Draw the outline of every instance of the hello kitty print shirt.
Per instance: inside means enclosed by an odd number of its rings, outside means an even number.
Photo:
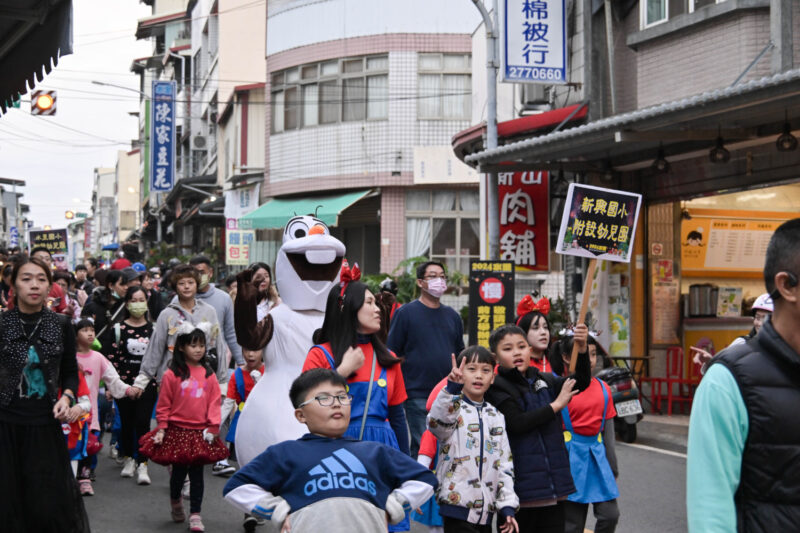
[[[112,352],[108,358],[111,362],[125,383],[132,385],[140,370],[142,359],[147,350],[153,331],[153,325],[149,323],[136,327],[123,322],[120,324],[119,341],[114,343]]]
[[[190,375],[188,379],[182,380],[170,370],[165,373],[161,383],[161,387],[156,412],[158,428],[166,428],[171,425],[187,429],[207,429],[212,433],[218,433],[221,415],[220,410],[221,394],[219,384],[216,377],[213,373],[206,378],[206,368],[189,366]]]

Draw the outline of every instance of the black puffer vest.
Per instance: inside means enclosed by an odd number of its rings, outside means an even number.
[[[0,314],[0,406],[7,406],[16,394],[23,370],[28,361],[28,351],[30,344],[25,334],[20,318],[19,310],[15,309]],[[61,361],[64,349],[63,342],[63,330],[65,326],[65,319],[52,311],[44,310],[41,316],[41,322],[33,339],[33,344],[40,358],[40,366],[43,373],[47,389],[47,396],[53,404],[57,399],[60,380]]]
[[[523,435],[508,435],[515,469],[514,489],[521,502],[533,502],[563,497],[575,492],[568,455],[564,441],[561,417],[557,416],[535,429]],[[560,382],[564,379],[548,373],[544,374],[531,366],[523,376],[518,370],[499,367],[497,376],[486,398],[491,402],[501,403],[503,396],[510,396],[515,399],[521,409],[526,412],[535,411],[553,402],[560,388]]]
[[[762,326],[758,335],[744,344],[723,352],[713,363],[726,365],[736,379],[748,412],[749,430],[743,454],[740,483],[736,495],[738,532],[753,532],[800,531],[800,420],[796,414],[800,405],[800,357],[776,332],[770,320]]]

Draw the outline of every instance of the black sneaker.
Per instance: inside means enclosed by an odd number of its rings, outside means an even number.
[[[89,477],[90,481],[95,482],[96,480],[96,476],[95,469],[91,469],[89,475]]]
[[[258,521],[255,517],[246,514],[243,523],[243,528],[245,532],[250,533],[255,532]]]

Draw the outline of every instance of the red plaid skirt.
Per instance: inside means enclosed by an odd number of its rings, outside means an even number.
[[[175,426],[169,426],[165,431],[164,439],[161,444],[156,445],[153,439],[158,430],[150,431],[139,439],[139,453],[157,463],[163,465],[175,464],[192,466],[197,465],[212,464],[229,456],[229,451],[219,438],[215,438],[210,444],[203,439],[202,430],[194,429],[187,429]]]

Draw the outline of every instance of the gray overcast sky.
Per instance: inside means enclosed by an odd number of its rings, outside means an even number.
[[[134,37],[137,19],[150,16],[150,8],[136,0],[73,0],[73,54],[61,58],[57,67],[36,88],[58,89],[57,114],[53,117],[36,117],[29,114],[28,96],[23,96],[22,106],[0,117],[0,177],[24,179],[27,183],[22,201],[31,206],[31,217],[36,226],[66,227],[64,214],[67,209],[89,212],[91,198],[93,169],[97,167],[114,167],[118,150],[130,150],[130,141],[137,137],[138,121],[127,112],[138,111],[139,94],[121,89],[95,85],[90,82],[95,80],[138,89],[138,77],[129,71],[133,58],[149,56],[153,47],[148,40],[136,41]]]

